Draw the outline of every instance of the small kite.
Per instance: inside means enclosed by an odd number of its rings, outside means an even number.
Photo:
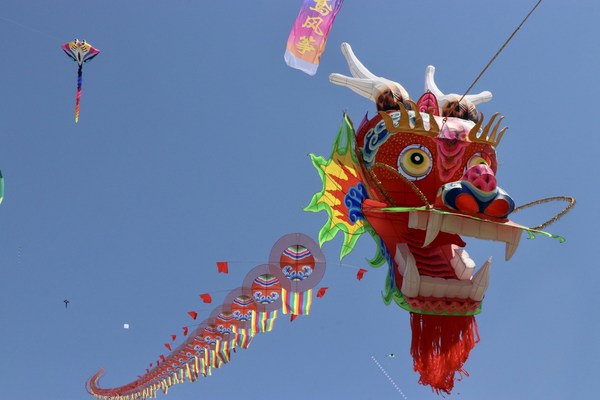
[[[78,76],[76,100],[75,113],[75,122],[78,122],[80,104],[82,83],[82,64],[88,62],[98,55],[100,51],[92,46],[84,40],[82,41],[76,39],[73,41],[60,46],[72,60],[78,63]]]
[[[310,75],[315,75],[319,64],[320,58],[325,49],[327,38],[336,16],[343,4],[343,0],[303,0],[303,4],[288,38],[284,58],[287,65],[293,68],[298,69]]]
[[[68,308],[69,300],[65,299],[64,301],[65,305],[65,308]]]

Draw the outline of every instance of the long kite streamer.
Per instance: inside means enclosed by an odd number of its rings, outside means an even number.
[[[324,52],[328,35],[337,14],[341,8],[344,0],[304,0],[296,20],[289,36],[285,53],[284,58],[288,66],[298,69],[310,75],[314,75],[316,73],[322,53]]]
[[[76,98],[75,115],[75,122],[78,123],[80,105],[82,84],[82,69],[83,63],[88,62],[101,52],[92,46],[84,40],[82,41],[76,39],[73,41],[60,46],[72,60],[78,63],[78,74]]]
[[[99,400],[142,400],[156,397],[160,391],[166,394],[171,386],[187,381],[194,382],[211,375],[212,371],[231,361],[232,354],[240,350],[247,349],[255,335],[271,331],[279,313],[290,314],[291,320],[300,315],[309,315],[312,300],[313,288],[324,276],[326,264],[325,257],[317,243],[307,236],[300,233],[291,233],[280,238],[272,248],[269,258],[269,264],[261,264],[251,269],[247,274],[242,285],[229,293],[222,304],[215,307],[211,314],[192,330],[188,326],[184,327],[184,338],[178,346],[168,343],[163,344],[170,352],[168,356],[160,355],[139,378],[121,387],[102,388],[99,383],[103,370],[96,373],[86,384],[88,392]],[[194,320],[199,315],[195,312],[187,312]],[[171,343],[177,339],[177,335],[171,334]]]

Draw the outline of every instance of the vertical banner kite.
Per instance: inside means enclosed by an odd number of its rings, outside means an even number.
[[[315,75],[318,67],[320,58],[325,49],[327,38],[335,18],[343,3],[343,0],[303,0],[303,4],[288,38],[286,50],[284,57],[287,65],[300,70],[310,75]]]

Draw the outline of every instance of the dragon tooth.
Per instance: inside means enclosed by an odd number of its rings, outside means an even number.
[[[401,275],[404,275],[406,267],[406,258],[404,254],[409,251],[406,244],[402,244],[398,243],[396,246],[396,251],[394,256],[394,260],[397,266],[397,268]]]
[[[465,288],[471,289],[471,282],[469,281],[451,280],[447,280],[445,291],[445,296],[449,298],[464,298],[469,297],[464,295],[466,290]]]
[[[434,278],[428,277],[423,275],[420,279],[419,292],[419,296],[427,297],[431,297],[433,294],[435,285]]]
[[[420,278],[419,272],[416,266],[416,262],[414,258],[411,253],[408,253],[405,268],[405,272],[403,276],[403,280],[402,284],[401,291],[405,296],[410,297],[415,297],[419,294]]]
[[[477,272],[473,277],[472,282],[472,286],[469,297],[476,301],[482,301],[489,285],[491,264],[491,256],[485,263]]]
[[[479,230],[480,238],[482,239],[496,241],[498,240],[498,225],[489,223],[482,222],[480,223],[479,224]]]
[[[468,298],[472,287],[472,284],[470,280],[463,280],[447,279],[436,277],[420,276],[419,296],[425,297],[446,298],[461,298],[463,299]]]
[[[453,252],[453,256],[450,261],[451,264],[454,269],[458,279],[463,280],[470,280],[475,267],[475,263],[470,257],[468,253],[464,249],[460,248],[455,248]]]
[[[426,247],[433,242],[439,233],[443,222],[443,215],[434,213],[430,213],[427,225],[427,229],[425,239],[422,247]]]
[[[512,233],[512,237],[506,242],[505,253],[505,260],[508,261],[513,256],[517,249],[522,235],[521,231],[517,229],[514,229]]]
[[[415,211],[411,211],[410,213],[409,211],[409,222],[408,224],[409,228],[424,230],[426,229],[427,222],[429,213]]]
[[[451,286],[450,281],[442,278],[432,278],[431,280],[433,285],[432,290],[432,296],[437,298],[441,298],[450,297],[448,294],[448,290]]]

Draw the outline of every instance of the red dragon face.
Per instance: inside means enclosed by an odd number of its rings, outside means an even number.
[[[473,275],[475,264],[462,248],[466,245],[457,233],[486,238],[480,230],[497,232],[515,206],[512,200],[496,183],[497,164],[494,139],[498,128],[493,117],[480,133],[481,124],[453,117],[446,118],[409,111],[401,107],[400,111],[383,112],[361,125],[356,136],[355,152],[363,174],[368,197],[363,204],[362,211],[366,219],[383,242],[393,264],[392,282],[408,303],[409,309],[426,313],[470,315],[477,311],[487,287],[489,271],[489,261],[480,271],[476,280]],[[411,208],[435,208],[447,214],[435,214],[414,212],[395,212],[385,209],[390,207]],[[461,215],[460,220],[448,220],[450,215]],[[466,220],[471,225],[469,229],[460,229]]]

